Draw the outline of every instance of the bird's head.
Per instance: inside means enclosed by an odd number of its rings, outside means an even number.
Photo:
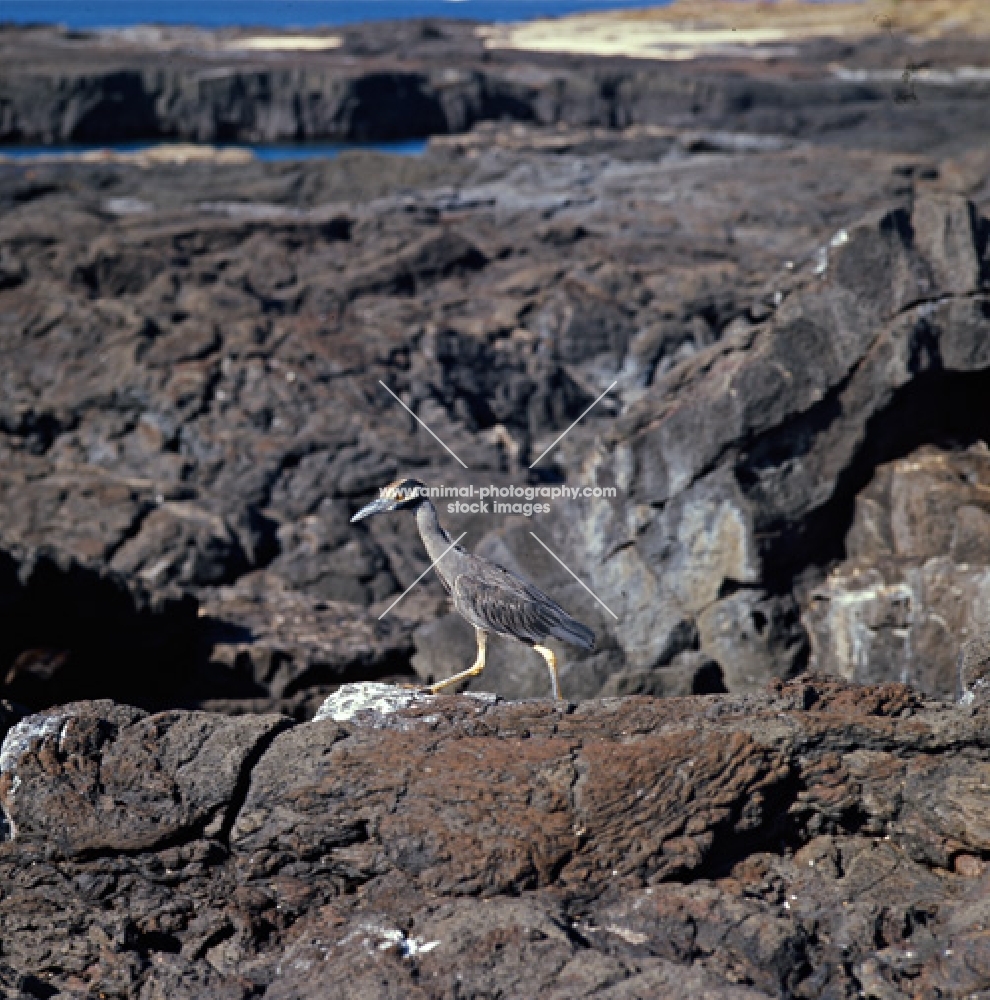
[[[375,514],[390,511],[416,509],[428,496],[426,486],[419,480],[407,477],[399,479],[382,488],[379,497],[359,510],[351,519],[353,523]]]

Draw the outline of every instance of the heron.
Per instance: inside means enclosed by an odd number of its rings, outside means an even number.
[[[473,666],[426,688],[432,694],[481,674],[484,668],[489,633],[515,638],[530,646],[542,656],[550,670],[553,698],[561,699],[556,656],[546,643],[554,638],[591,651],[594,647],[594,632],[569,614],[537,587],[494,562],[469,552],[454,542],[442,525],[424,484],[415,478],[401,478],[383,488],[379,497],[359,510],[351,519],[352,523],[379,513],[403,510],[412,512],[428,555],[457,612],[475,628],[478,654]]]

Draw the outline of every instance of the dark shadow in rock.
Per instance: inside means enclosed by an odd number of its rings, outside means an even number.
[[[701,879],[717,879],[727,877],[737,863],[756,853],[782,855],[807,842],[809,837],[802,828],[802,823],[797,808],[804,785],[797,771],[793,770],[785,778],[768,788],[763,794],[761,806],[764,821],[754,828],[744,830],[740,815],[733,812],[726,821],[724,829],[731,831],[722,839],[715,830],[716,841],[721,841],[720,849],[709,852],[699,867],[686,876],[685,883]],[[737,809],[746,807],[740,803]]]
[[[416,138],[447,132],[446,117],[437,95],[430,92],[426,79],[418,74],[395,72],[383,72],[370,74],[353,82],[350,104],[347,109],[345,127],[348,138],[361,141]]]
[[[259,683],[245,670],[233,669],[212,660],[206,654],[196,658],[194,668],[185,684],[169,693],[162,707],[198,708],[204,701],[219,701],[269,698],[271,693],[268,688]]]
[[[208,616],[204,616],[201,621],[202,634],[207,637],[210,646],[220,643],[245,643],[250,642],[254,639],[254,635],[248,627]]]
[[[901,458],[928,443],[950,450],[965,448],[979,441],[990,442],[990,409],[985,404],[990,395],[990,371],[958,373],[938,369],[918,374],[910,383],[894,393],[888,405],[868,421],[862,446],[838,479],[833,495],[827,503],[798,522],[764,525],[761,540],[767,588],[780,594],[789,590],[795,577],[810,565],[822,567],[846,557],[845,540],[853,519],[856,496],[867,486],[879,465]],[[776,464],[775,458],[801,454],[802,421],[791,421],[775,435],[768,435],[742,461],[736,472],[744,488],[758,479],[762,468]],[[816,421],[819,415],[809,415],[808,420]]]
[[[40,1000],[47,1000],[60,992],[58,989],[47,984],[35,976],[29,975],[22,980],[21,987],[25,993]]]
[[[63,564],[45,554],[19,568],[9,554],[0,554],[0,602],[5,623],[0,639],[0,679],[4,696],[35,710],[80,699],[109,697],[151,709],[177,703],[178,695],[193,679],[196,669],[195,642],[199,627],[196,601],[189,596],[151,597],[126,586],[122,579],[112,574],[102,575],[73,563]]]

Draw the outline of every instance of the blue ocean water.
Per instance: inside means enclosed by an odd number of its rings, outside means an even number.
[[[217,27],[239,25],[261,25],[279,27],[313,27],[323,25],[340,25],[362,21],[423,17],[443,17],[502,22],[583,12],[664,5],[668,0],[495,0],[0,0],[0,21],[61,23],[77,29],[124,26],[147,23]]]

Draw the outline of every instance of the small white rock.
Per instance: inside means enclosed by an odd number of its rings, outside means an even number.
[[[437,696],[388,684],[367,682],[344,685],[336,692],[325,700],[314,717],[313,721],[328,719],[340,722],[350,720],[359,712],[372,711],[382,715],[388,715],[415,704],[429,704],[434,702]]]
[[[150,202],[133,197],[120,197],[103,200],[103,208],[107,213],[119,216],[129,216],[149,213],[154,211],[155,206]]]
[[[414,705],[429,705],[435,703],[444,696],[430,694],[424,690],[410,689],[382,683],[365,682],[343,685],[323,702],[312,721],[330,719],[340,722],[351,720],[359,713],[372,712],[379,716],[386,716]],[[466,692],[462,695],[485,705],[496,704],[500,699],[496,694],[488,692]],[[429,716],[419,720],[427,724],[436,722],[439,717]],[[480,705],[475,711],[483,711]]]

